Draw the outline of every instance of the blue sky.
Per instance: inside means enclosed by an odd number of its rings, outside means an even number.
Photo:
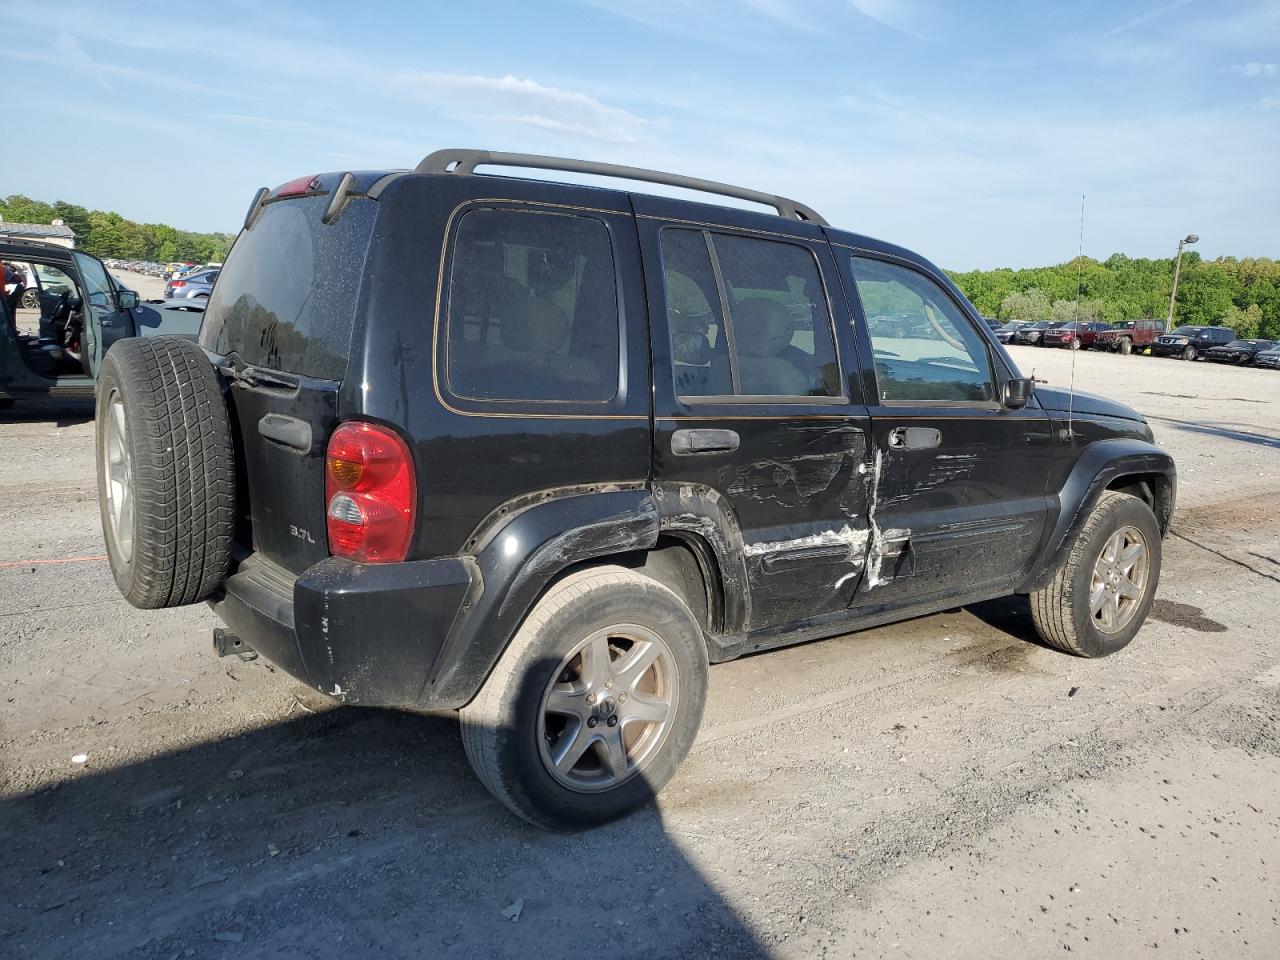
[[[320,170],[411,166],[433,148],[459,146],[551,153],[668,169],[791,195],[814,206],[835,224],[907,245],[950,268],[1059,263],[1077,251],[1080,195],[1087,195],[1085,250],[1091,255],[1171,256],[1178,237],[1196,231],[1203,255],[1280,255],[1280,0],[1115,0],[1066,3],[951,2],[936,0],[590,0],[556,3],[214,2],[0,2],[6,40],[0,58],[10,116],[0,172],[0,192],[71,201],[191,229],[235,231],[254,189]]]

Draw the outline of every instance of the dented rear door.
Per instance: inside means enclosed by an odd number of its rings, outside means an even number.
[[[743,213],[742,229],[676,221],[661,198],[635,197],[650,298],[654,380],[654,479],[665,497],[679,501],[666,509],[679,523],[683,510],[710,512],[744,566],[750,603],[747,631],[759,635],[848,607],[864,570],[869,530],[867,504],[869,417],[854,381],[843,371],[856,368],[849,322],[829,249],[817,227]],[[696,530],[699,517],[691,516],[687,526]]]

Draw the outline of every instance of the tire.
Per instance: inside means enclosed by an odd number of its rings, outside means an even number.
[[[1132,354],[1133,348],[1132,341],[1127,338],[1121,338],[1118,343],[1117,349],[1121,355],[1128,356]]]
[[[1181,359],[1185,361],[1195,361],[1198,357],[1198,350],[1193,346],[1188,344],[1182,351],[1180,355]]]
[[[33,288],[29,288],[23,292],[20,301],[20,306],[26,309],[39,309],[40,304],[39,299],[38,290]]]
[[[229,417],[215,371],[203,351],[192,341],[171,337],[123,339],[112,346],[102,364],[97,387],[97,468],[100,510],[110,567],[119,590],[133,606],[148,609],[182,606],[206,599],[221,585],[229,565],[234,521],[234,465]]]
[[[689,751],[700,725],[707,685],[707,657],[702,631],[687,605],[672,590],[641,574],[616,566],[598,566],[574,573],[552,587],[530,613],[475,699],[460,711],[462,739],[469,760],[480,780],[509,809],[533,825],[554,830],[571,830],[610,821],[650,801],[671,778]],[[583,645],[598,650],[624,644],[631,634],[662,645],[658,660],[630,686],[611,671],[624,668],[630,655],[607,656],[608,671],[594,673],[597,682],[582,682],[594,672],[573,652]],[[614,776],[606,764],[607,744],[639,719],[632,712],[661,701],[664,693],[669,707],[662,722],[640,721],[631,745],[622,747],[623,774]],[[552,752],[567,742],[580,745],[582,737],[606,739],[589,745],[562,773],[553,772]],[[546,710],[543,702],[558,698],[577,712],[560,715]],[[608,676],[618,694],[609,693],[599,677]],[[597,702],[590,699],[597,690],[606,694]]]
[[[1067,653],[1089,658],[1106,656],[1125,647],[1140,629],[1150,610],[1158,584],[1161,565],[1161,536],[1155,517],[1148,505],[1134,496],[1106,490],[1097,503],[1067,556],[1048,585],[1030,595],[1032,617],[1039,634],[1046,643]],[[1097,565],[1114,538],[1127,535],[1132,530],[1145,545],[1145,573],[1137,596],[1132,598],[1123,622],[1117,621],[1115,629],[1108,629],[1091,608],[1091,593]],[[1118,601],[1122,606],[1126,600],[1122,595]]]
[[[1081,349],[1081,341],[1077,338],[1073,338],[1070,342],[1070,349],[1074,351]]]

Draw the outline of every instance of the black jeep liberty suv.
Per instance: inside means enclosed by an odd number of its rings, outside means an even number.
[[[172,338],[123,339],[110,349],[98,384],[98,468],[104,532],[115,580],[130,603],[148,609],[208,601],[227,627],[214,633],[218,652],[252,650],[342,703],[459,713],[466,752],[485,786],[533,824],[562,829],[608,820],[651,799],[673,774],[698,734],[710,663],[1010,594],[1026,594],[1043,640],[1075,656],[1100,657],[1126,646],[1149,614],[1175,498],[1175,466],[1137,412],[1099,397],[1038,388],[1020,374],[979,315],[938,268],[905,249],[831,227],[810,207],[765,193],[654,171],[537,156],[452,150],[431,154],[412,171],[309,175],[256,196],[206,309],[198,343]],[[767,205],[770,214],[638,193],[475,172],[478,166],[545,169],[675,186]]]

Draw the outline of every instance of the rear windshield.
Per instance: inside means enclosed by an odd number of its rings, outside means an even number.
[[[329,197],[319,196],[276,201],[267,205],[252,228],[240,235],[220,272],[204,316],[200,344],[221,355],[235,353],[247,363],[318,378],[340,379],[345,375],[355,315],[358,290],[375,213],[374,202],[354,201],[334,225],[323,225],[320,221]]]

